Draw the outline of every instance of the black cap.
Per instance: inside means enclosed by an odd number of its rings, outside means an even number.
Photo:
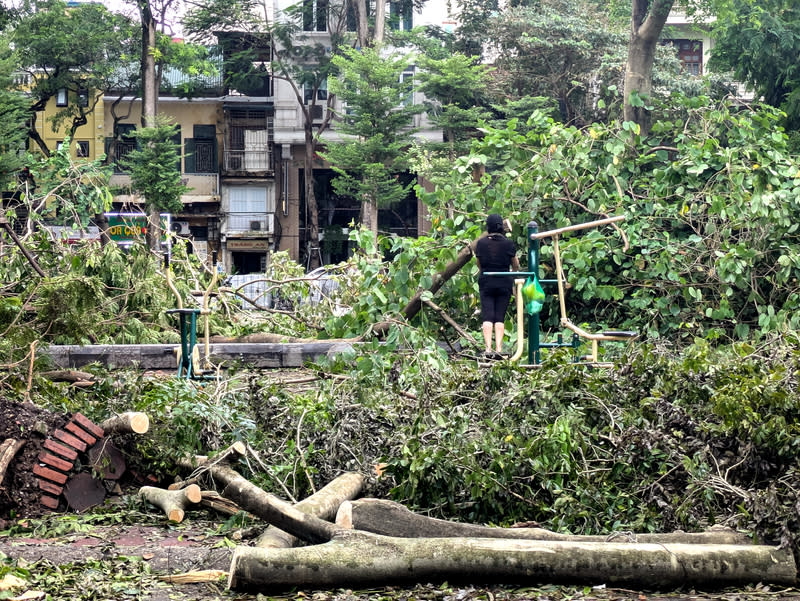
[[[503,233],[504,231],[503,218],[498,214],[489,214],[486,220],[486,229],[488,233]]]

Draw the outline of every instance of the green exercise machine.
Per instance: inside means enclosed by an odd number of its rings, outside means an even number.
[[[566,279],[561,261],[559,246],[559,237],[564,233],[602,226],[624,220],[622,215],[542,232],[538,232],[538,225],[534,220],[527,224],[528,260],[529,272],[510,272],[515,276],[514,285],[515,291],[517,331],[517,349],[509,360],[518,361],[524,353],[524,316],[528,317],[528,364],[534,366],[541,365],[541,350],[549,348],[572,348],[575,363],[586,363],[596,366],[608,366],[599,362],[599,344],[604,341],[629,341],[638,337],[638,333],[633,331],[604,331],[592,334],[572,322],[567,314],[565,298]],[[542,341],[539,314],[543,306],[545,298],[544,286],[553,286],[557,287],[557,293],[561,326],[572,332],[567,341],[562,334],[558,334],[555,340],[547,342]],[[547,238],[552,239],[555,268],[555,279],[539,279],[540,241]],[[485,275],[509,277],[509,272],[489,272]],[[590,353],[581,355],[580,350],[588,343],[590,347]]]
[[[180,347],[174,349],[177,360],[177,377],[191,379],[219,379],[218,369],[210,362],[210,333],[208,317],[210,313],[209,304],[213,289],[216,285],[219,273],[214,269],[211,282],[204,292],[201,308],[184,308],[182,298],[172,280],[172,272],[169,260],[169,256],[165,254],[165,274],[168,286],[177,299],[177,308],[165,311],[170,315],[178,316],[181,341]],[[198,317],[203,316],[204,326],[204,338],[203,342],[204,352],[202,358],[198,342],[197,333]]]

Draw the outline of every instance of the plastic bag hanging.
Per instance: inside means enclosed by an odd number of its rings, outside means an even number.
[[[523,297],[525,304],[525,312],[529,315],[534,315],[539,313],[544,305],[545,294],[539,282],[538,277],[535,275],[531,277],[529,276],[522,289]]]

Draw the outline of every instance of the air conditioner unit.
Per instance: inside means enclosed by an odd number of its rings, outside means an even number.
[[[311,111],[312,121],[320,121],[323,119],[324,111],[325,107],[322,105],[316,104],[310,107]]]
[[[189,223],[186,221],[171,221],[171,229],[173,233],[180,235],[188,235],[191,233]]]

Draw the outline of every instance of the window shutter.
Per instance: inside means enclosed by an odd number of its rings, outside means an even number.
[[[195,140],[194,138],[188,138],[184,140],[185,147],[184,148],[184,155],[185,173],[196,173]]]

